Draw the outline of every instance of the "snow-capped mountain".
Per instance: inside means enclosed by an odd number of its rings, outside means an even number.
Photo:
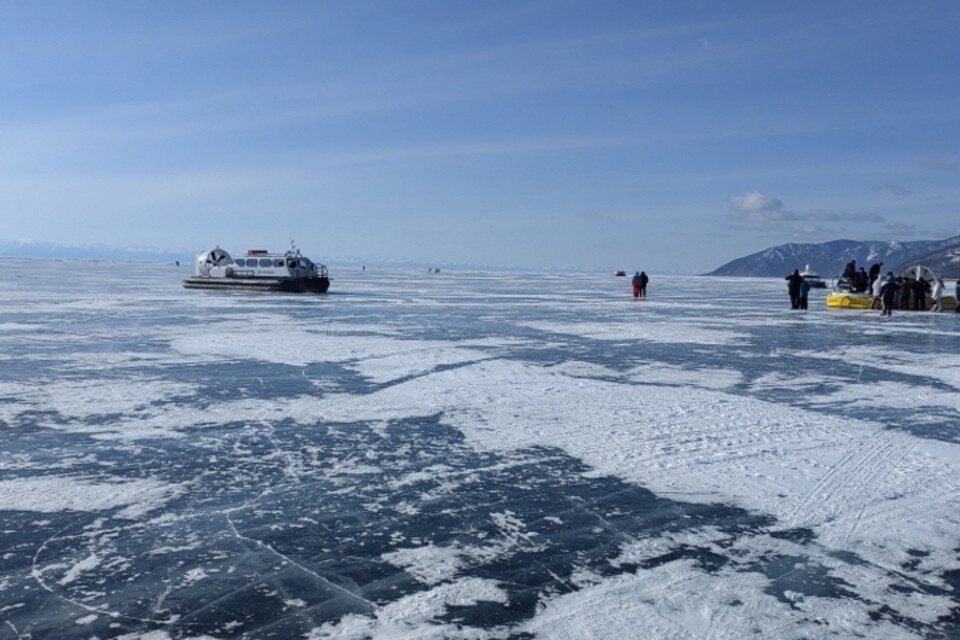
[[[858,268],[862,266],[868,269],[874,262],[882,262],[884,271],[898,271],[910,265],[919,263],[929,267],[939,275],[951,278],[960,276],[960,235],[943,240],[911,241],[868,241],[838,240],[822,243],[790,243],[772,247],[760,252],[736,259],[723,265],[707,275],[730,276],[753,276],[762,277],[783,276],[797,269],[804,269],[806,264],[826,278],[840,274],[848,262],[855,260]]]
[[[934,251],[929,254],[917,257],[914,262],[928,266],[935,273],[943,277],[960,279],[960,237],[956,237],[951,239],[954,243]]]

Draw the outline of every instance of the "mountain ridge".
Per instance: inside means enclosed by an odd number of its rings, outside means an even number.
[[[758,252],[732,260],[704,275],[723,276],[766,277],[784,276],[796,269],[804,269],[807,265],[822,276],[828,278],[840,274],[848,262],[855,260],[857,267],[867,268],[875,262],[883,262],[883,272],[890,271],[897,273],[911,265],[919,263],[929,267],[937,274],[943,277],[954,278],[960,277],[960,235],[942,240],[888,241],[861,241],[841,239],[820,243],[789,243],[773,246]]]

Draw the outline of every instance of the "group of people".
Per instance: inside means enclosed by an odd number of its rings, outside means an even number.
[[[942,278],[937,278],[932,282],[919,278],[895,277],[891,271],[884,278],[876,284],[873,290],[875,301],[874,308],[880,307],[883,315],[891,315],[892,309],[897,308],[905,310],[925,310],[927,306],[927,296],[930,300],[930,311],[939,312],[943,310],[942,300],[945,290],[945,285]],[[960,281],[957,282],[958,298],[960,298]],[[960,313],[960,305],[956,308]]]
[[[868,273],[862,266],[858,270],[854,259],[846,264],[842,277],[851,292],[860,293],[864,293],[870,291],[874,284],[879,278],[880,273],[883,263],[879,262],[872,264]]]
[[[902,309],[927,310],[927,300],[929,296],[931,311],[939,312],[943,310],[942,299],[945,292],[945,285],[943,279],[938,277],[928,281],[920,277],[896,276],[889,270],[885,276],[880,277],[882,262],[873,263],[868,272],[861,267],[857,269],[855,261],[850,261],[845,268],[839,284],[853,293],[871,293],[873,297],[873,308],[880,309],[883,316],[890,316],[894,308]],[[785,277],[788,282],[788,289],[792,309],[807,309],[808,292],[810,287],[796,268],[793,273]],[[956,299],[960,302],[960,278],[956,285]],[[960,314],[960,303],[954,311]]]
[[[637,271],[631,279],[633,295],[634,298],[646,297],[646,293],[649,277],[642,271]]]

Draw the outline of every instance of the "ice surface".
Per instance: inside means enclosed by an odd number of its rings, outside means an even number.
[[[0,322],[0,532],[0,638],[585,638],[931,638],[957,633],[960,611],[957,532],[960,528],[960,315],[827,311],[816,296],[807,313],[790,312],[782,281],[755,279],[655,278],[647,300],[632,300],[627,282],[607,276],[343,271],[325,297],[185,291],[178,284],[185,273],[169,266],[9,261]]]
[[[156,509],[180,492],[179,487],[153,479],[145,479],[110,477],[105,474],[95,479],[85,478],[42,476],[13,478],[0,481],[0,510],[11,510],[45,512],[70,511],[81,511],[98,512],[120,506],[126,507],[116,513],[118,517],[136,518]]]
[[[607,321],[594,323],[584,322],[558,323],[544,322],[529,323],[525,325],[549,333],[569,334],[598,340],[651,342],[662,343],[687,343],[713,345],[731,344],[749,338],[748,334],[690,324],[679,325],[670,321],[640,323],[636,321],[626,322]]]

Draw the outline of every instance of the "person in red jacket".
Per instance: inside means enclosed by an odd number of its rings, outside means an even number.
[[[634,276],[633,276],[631,281],[632,285],[633,297],[638,298],[640,294],[642,286],[641,276],[639,272],[635,272]]]

